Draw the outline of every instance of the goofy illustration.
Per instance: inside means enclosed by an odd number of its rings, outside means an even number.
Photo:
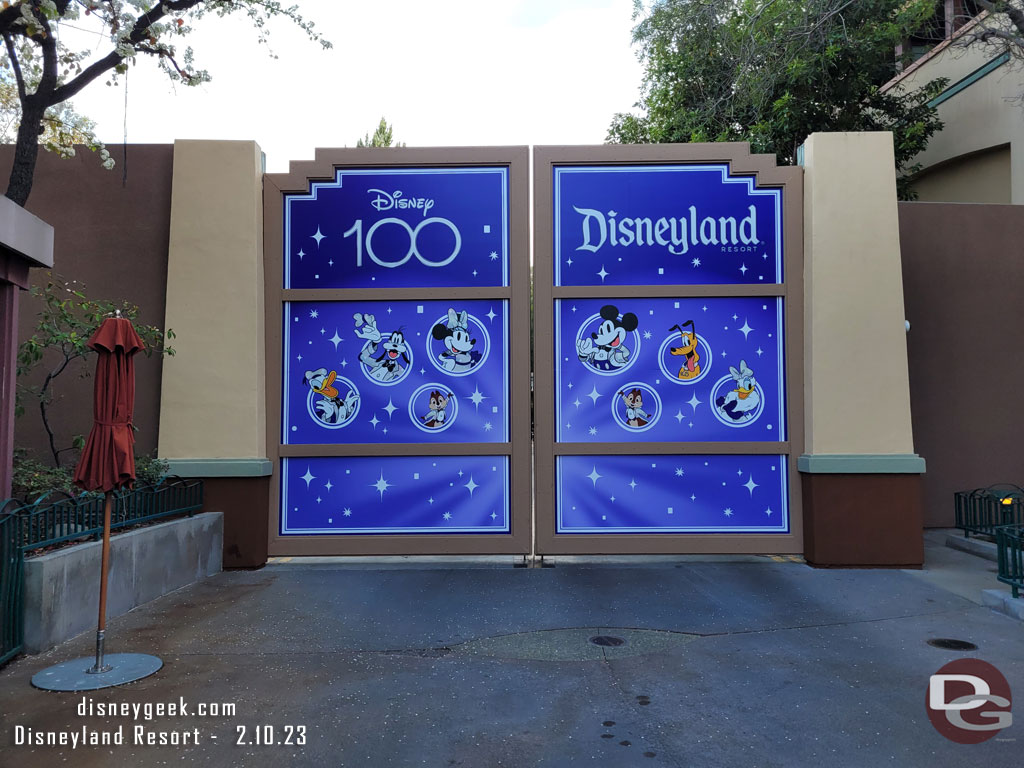
[[[393,331],[386,341],[376,325],[375,317],[370,314],[354,313],[356,336],[367,341],[359,355],[360,362],[369,367],[368,374],[373,380],[384,383],[390,382],[400,378],[405,369],[399,359],[409,365],[408,349],[402,331]],[[378,348],[382,348],[379,355]]]

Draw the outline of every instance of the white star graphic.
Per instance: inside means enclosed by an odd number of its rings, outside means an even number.
[[[696,497],[695,495],[691,494],[691,497],[690,497],[692,501],[695,501]]]
[[[498,259],[498,255],[496,251],[492,251],[489,255],[490,260],[494,261]]]
[[[334,334],[329,340],[334,346],[336,352],[337,347],[340,342],[344,339],[338,335],[337,329],[336,328]]]
[[[737,472],[737,475],[740,476],[742,475],[742,471],[740,468]]]
[[[493,308],[490,308],[488,313],[484,316],[488,317],[489,321],[493,323],[493,319],[497,316],[493,311]]]
[[[681,411],[682,410],[678,410],[676,415],[675,416],[675,417],[680,424],[684,417]]]
[[[596,435],[598,431],[596,427],[591,426],[589,429],[589,435],[594,436]]]
[[[303,250],[299,249],[301,250],[297,254],[301,261],[304,256],[305,255]]]
[[[742,264],[740,269],[741,273],[745,275],[745,272],[749,270],[748,269],[745,265],[745,264],[746,263]]]
[[[694,392],[691,397],[687,404],[690,404],[694,412],[698,405],[703,402],[699,400]]]
[[[321,328],[320,331],[321,335],[324,335],[326,332],[324,328]]]
[[[393,485],[389,483],[383,478],[382,470],[381,472],[379,480],[372,484],[370,484],[370,487],[374,487],[380,492],[381,500],[385,491]]]
[[[643,338],[646,340],[651,338],[652,336],[651,332],[649,330],[645,330],[643,334]]]
[[[398,410],[398,408],[394,406],[391,398],[389,397],[388,405],[383,408],[388,414],[389,418],[391,418],[394,411]]]
[[[463,486],[469,490],[471,498],[474,490],[480,486],[474,482],[472,474],[470,480],[467,484]]]
[[[702,309],[705,313],[708,309],[708,308],[705,304],[702,308]]]
[[[766,252],[762,254],[762,258],[766,260],[767,260],[768,256],[768,255]]]
[[[763,350],[759,347],[756,351],[756,353],[759,357],[763,354]]]
[[[490,516],[492,520],[496,519],[497,515],[493,510]]]
[[[452,516],[450,512],[445,512],[442,516],[444,520],[450,520]]]
[[[603,282],[606,277],[609,273],[604,269],[604,265],[603,264],[601,269],[597,274],[601,277],[602,281]]]
[[[737,329],[744,334],[745,340],[749,334],[754,328],[749,327],[748,323],[746,318],[743,326]]]
[[[342,368],[345,368],[348,364],[346,359],[343,359],[340,364]]]
[[[430,504],[434,503],[434,501],[432,497],[431,497],[429,498],[428,499],[428,503]]]
[[[329,493],[333,486],[329,479],[325,485],[325,487]]]
[[[569,382],[567,386],[568,390],[572,390],[574,386],[572,382]]]
[[[350,508],[346,508],[343,510],[343,514],[345,517],[349,517],[353,514],[352,513]]]
[[[610,499],[610,501],[614,503],[614,502],[616,499],[616,497],[615,496],[611,496]]]
[[[733,510],[730,508],[726,508],[724,511],[724,515],[730,518],[733,514]]]
[[[765,510],[766,515],[770,516],[773,512],[770,508],[770,507]]]
[[[570,258],[567,259],[567,266],[571,266],[573,262],[573,261],[570,256]]]
[[[475,405],[478,410],[480,404],[484,399],[488,399],[488,397],[483,395],[480,392],[478,386],[475,386],[474,391],[470,397],[471,402]]]
[[[484,431],[491,431],[493,428],[491,423],[490,422],[486,422],[483,426]]]
[[[593,385],[591,393],[585,396],[590,397],[595,405],[598,399],[602,396],[596,389],[596,385]]]
[[[595,465],[592,471],[587,477],[591,480],[596,488],[596,481],[602,477],[597,471]]]
[[[752,475],[748,478],[748,482],[745,485],[750,493],[751,497],[754,489],[759,486],[752,480]]]
[[[681,468],[677,467],[675,471],[675,476],[680,477],[684,476],[684,470]]]
[[[373,426],[374,430],[380,421],[376,418],[375,413],[369,423]]]
[[[738,320],[738,315],[734,313],[734,314],[732,317],[733,321]]]
[[[318,248],[323,238],[327,237],[321,233],[319,226],[315,234],[310,237],[317,241]]]
[[[698,257],[694,257],[691,262],[693,267],[698,267],[701,265],[701,261]]]
[[[318,311],[314,309],[315,310],[311,310],[309,314],[310,318],[314,319],[318,318]]]
[[[333,266],[333,260],[329,260],[328,264],[330,265],[328,266]]]
[[[318,495],[317,499],[316,497],[316,502],[319,503],[323,502],[322,501],[322,498]]]
[[[311,473],[309,466],[307,466],[307,470],[305,475],[301,476],[301,479],[305,480],[308,490],[310,482],[316,478]]]
[[[579,401],[578,396],[573,402],[573,403],[576,407],[578,409],[581,404],[581,401]]]
[[[635,478],[632,478],[630,483],[629,484],[631,488],[631,490],[635,491],[635,486],[636,488],[637,484],[635,481]]]

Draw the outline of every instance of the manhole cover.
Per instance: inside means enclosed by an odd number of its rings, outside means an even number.
[[[927,641],[927,644],[942,649],[960,651],[970,651],[977,650],[978,646],[970,642],[961,640],[944,638],[935,638]]]
[[[651,654],[673,652],[698,639],[697,635],[661,630],[608,627],[578,627],[572,628],[533,631],[471,640],[451,647],[451,654],[493,658],[553,661],[602,661],[612,658],[636,657]]]
[[[606,647],[616,647],[624,645],[626,642],[623,638],[607,635],[601,635],[590,638],[590,642],[596,645]]]

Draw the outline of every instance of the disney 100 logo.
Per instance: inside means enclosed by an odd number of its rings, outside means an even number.
[[[434,199],[424,198],[405,198],[401,189],[390,193],[377,189],[368,189],[368,193],[377,195],[369,204],[377,211],[404,210],[421,210],[424,218],[414,227],[402,219],[391,217],[378,219],[363,233],[363,219],[357,219],[349,230],[344,233],[343,237],[356,236],[356,267],[362,267],[364,253],[377,265],[387,268],[395,268],[401,266],[414,256],[425,266],[439,268],[450,264],[457,256],[461,249],[462,239],[458,227],[448,218],[426,216],[435,203]],[[409,239],[409,248],[400,259],[391,261],[382,258],[375,252],[373,242],[374,235],[380,228],[390,225],[405,229]],[[432,260],[421,253],[418,246],[418,239],[421,232],[431,225],[447,227],[454,234],[454,244],[450,253],[440,260]]]

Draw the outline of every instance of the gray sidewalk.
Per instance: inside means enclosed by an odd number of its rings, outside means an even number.
[[[85,694],[86,703],[186,702],[189,716],[146,719],[78,716],[82,694],[44,693],[29,686],[30,675],[47,666],[92,652],[88,634],[41,656],[21,658],[0,672],[0,766],[150,766],[192,764],[223,766],[630,766],[903,766],[1020,766],[1024,716],[995,739],[977,746],[953,745],[934,732],[924,709],[927,678],[952,659],[973,656],[997,665],[1019,696],[1024,695],[1024,625],[981,606],[980,588],[997,586],[988,561],[947,549],[930,533],[925,571],[816,570],[796,562],[751,557],[687,558],[584,563],[564,560],[546,569],[513,569],[507,557],[464,567],[409,561],[348,566],[331,561],[274,563],[260,571],[223,573],[110,621],[108,650],[155,653],[166,661],[160,673],[133,685]],[[101,747],[13,746],[16,725],[38,731],[124,728],[126,745]],[[133,746],[135,725],[148,732],[199,732],[195,746]],[[274,741],[296,740],[305,725],[305,744],[236,744],[241,728],[250,742],[258,725],[273,726]],[[929,646],[931,638],[955,638],[976,643],[979,650],[962,654]],[[234,704],[234,715],[197,717],[200,704]],[[626,644],[604,648],[589,641],[600,634],[622,638]]]

